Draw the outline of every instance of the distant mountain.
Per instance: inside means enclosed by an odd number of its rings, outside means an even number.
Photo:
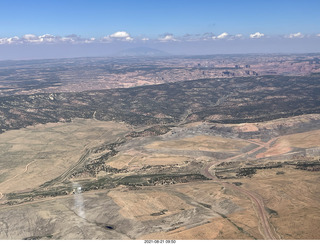
[[[114,56],[128,57],[132,56],[130,57],[140,56],[153,57],[166,56],[170,55],[170,54],[163,51],[151,48],[143,47],[138,47],[136,48],[132,48],[123,50],[115,54],[117,55]]]

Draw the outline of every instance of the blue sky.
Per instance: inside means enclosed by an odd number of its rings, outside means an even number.
[[[106,0],[102,1],[92,0],[19,0],[2,0],[0,11],[0,36],[19,36],[30,33],[40,35],[48,33],[55,35],[64,35],[76,34],[85,37],[101,37],[122,30],[126,31],[135,36],[143,35],[154,38],[163,33],[172,33],[176,35],[193,34],[200,34],[208,32],[219,33],[223,32],[248,34],[259,31],[270,35],[287,34],[297,32],[312,34],[320,33],[320,0],[313,0],[270,0],[264,1],[256,0],[252,1],[238,0],[196,0],[192,1],[184,0],[142,0]]]
[[[128,41],[134,46],[135,42],[144,40],[143,44],[147,46],[146,41],[153,42],[153,48],[156,41],[164,42],[175,41],[183,42],[191,41],[243,39],[282,38],[287,42],[292,38],[315,39],[320,40],[320,0],[196,0],[129,0],[37,0],[0,0],[0,49],[11,44],[48,44],[52,45],[60,42],[77,44],[81,43],[94,44],[105,42],[112,46],[111,42],[121,42],[125,46],[123,41]],[[313,40],[314,51],[318,51],[317,42]],[[310,39],[305,43],[310,45]],[[234,45],[240,42],[235,41]]]

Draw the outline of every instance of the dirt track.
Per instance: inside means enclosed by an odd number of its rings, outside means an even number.
[[[264,203],[261,197],[254,193],[242,188],[229,183],[223,182],[222,184],[226,187],[233,188],[231,189],[236,190],[244,194],[248,197],[249,197],[253,204],[257,210],[257,214],[261,224],[263,231],[262,235],[266,238],[264,239],[272,240],[276,240],[275,236],[273,235],[272,230],[269,223],[266,211],[265,210]],[[253,141],[251,140],[245,140],[245,141],[259,145],[259,147],[255,148],[248,152],[238,155],[222,160],[209,164],[204,168],[204,172],[203,173],[206,177],[216,181],[219,181],[219,179],[210,173],[209,170],[212,166],[220,163],[223,161],[229,161],[234,159],[245,155],[246,154],[251,154],[263,148],[269,149],[271,143],[278,139],[277,138],[273,138],[266,143]]]
[[[20,175],[21,175],[27,172],[28,171],[28,167],[33,163],[35,162],[33,161],[29,163],[25,166],[25,168],[24,172],[21,173],[16,175],[11,178],[10,178],[5,181],[1,183],[0,184],[0,185],[4,183],[12,180]],[[0,194],[0,201],[4,196],[4,195],[1,191]]]
[[[260,196],[256,195],[256,194],[242,188],[229,183],[225,183],[223,184],[227,187],[233,188],[235,190],[239,191],[244,194],[247,195],[257,208],[258,216],[260,219],[261,224],[264,231],[264,235],[265,239],[272,240],[276,240],[276,239],[273,234],[269,223],[267,215],[265,211],[264,203]]]

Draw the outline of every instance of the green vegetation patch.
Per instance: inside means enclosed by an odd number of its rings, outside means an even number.
[[[210,180],[204,176],[200,174],[185,174],[169,175],[159,174],[155,174],[153,175],[139,175],[127,176],[121,179],[120,179],[118,183],[122,185],[135,186],[141,186],[162,185],[166,185],[180,183],[186,183],[191,181]]]

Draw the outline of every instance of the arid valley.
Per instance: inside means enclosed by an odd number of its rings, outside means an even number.
[[[320,239],[320,128],[320,56],[316,54],[295,55],[247,55],[144,58],[89,58],[37,61],[24,61],[0,62],[0,240],[17,239],[40,240],[61,239],[115,239],[170,240],[193,239],[197,240],[228,239]]]

